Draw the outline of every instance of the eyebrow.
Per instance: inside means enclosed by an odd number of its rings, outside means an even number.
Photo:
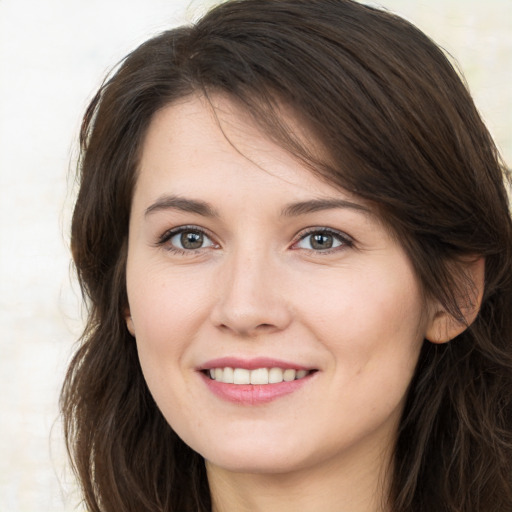
[[[329,198],[325,199],[318,199],[288,204],[282,211],[280,215],[288,217],[298,216],[323,210],[343,208],[347,208],[359,211],[371,215],[373,212],[367,207],[357,203],[337,198]]]
[[[159,198],[145,210],[145,216],[158,211],[173,209],[196,214],[207,217],[219,217],[218,212],[209,204],[203,201],[185,198],[173,195],[166,195]]]
[[[206,217],[220,217],[219,213],[209,203],[199,200],[181,197],[174,195],[164,195],[158,199],[145,210],[145,217],[155,212],[172,209],[187,212],[194,213]],[[292,203],[285,206],[281,212],[281,216],[286,217],[293,217],[324,210],[343,208],[348,208],[368,214],[372,214],[370,209],[360,204],[338,198],[316,199]]]

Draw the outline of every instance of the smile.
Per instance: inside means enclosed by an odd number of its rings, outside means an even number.
[[[299,363],[265,357],[249,358],[241,358],[229,356],[207,361],[197,368],[198,372],[207,388],[215,395],[225,401],[245,406],[263,405],[288,395],[297,393],[301,389],[315,381],[320,369],[304,366]]]
[[[257,385],[278,384],[284,382],[289,382],[302,379],[309,375],[312,371],[308,370],[300,370],[288,368],[285,369],[277,367],[267,368],[258,368],[250,370],[243,368],[217,367],[208,370],[208,374],[212,380],[222,383],[240,385],[249,385],[247,384]]]

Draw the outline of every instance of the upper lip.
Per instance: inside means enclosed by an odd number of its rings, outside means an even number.
[[[260,357],[247,359],[236,357],[222,357],[216,359],[210,360],[206,362],[198,367],[198,371],[208,370],[214,368],[223,368],[227,367],[236,368],[241,368],[249,370],[252,370],[260,368],[276,368],[302,370],[312,370],[312,367],[296,363],[268,357]]]

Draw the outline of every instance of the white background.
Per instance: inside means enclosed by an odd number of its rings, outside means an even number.
[[[81,115],[106,72],[129,51],[153,34],[196,17],[211,0],[0,0],[0,415],[0,512],[55,512],[79,510],[77,497],[73,493],[73,480],[66,467],[57,408],[59,388],[81,326],[79,292],[73,282],[67,245],[70,215],[73,196],[73,163]],[[512,162],[512,0],[382,0],[382,4],[415,22],[458,59],[477,103],[508,163]]]

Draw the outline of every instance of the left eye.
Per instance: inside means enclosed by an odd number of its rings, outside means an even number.
[[[210,238],[204,233],[198,230],[193,230],[189,229],[187,230],[183,230],[174,234],[168,239],[170,244],[176,249],[185,250],[195,250],[213,246],[214,244]]]
[[[327,231],[314,231],[316,232],[311,232],[303,236],[295,245],[296,248],[318,251],[324,251],[337,248],[346,245],[344,246],[350,245],[350,242],[340,234]]]

